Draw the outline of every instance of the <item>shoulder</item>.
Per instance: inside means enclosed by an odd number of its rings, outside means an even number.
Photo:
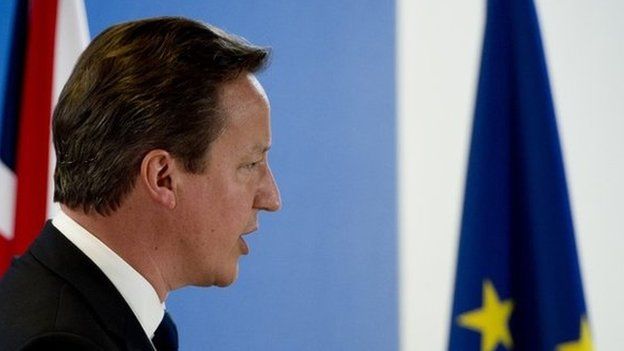
[[[0,322],[0,335],[5,328],[11,327],[10,320],[16,323],[23,322],[23,319],[29,319],[31,325],[35,321],[39,323],[52,323],[56,309],[65,289],[66,283],[35,260],[29,252],[14,261],[0,282],[0,315],[4,316]]]
[[[68,283],[42,265],[27,252],[25,255],[14,261],[0,283],[0,349],[5,350],[23,349],[28,350],[51,349],[74,350],[98,350],[97,345],[106,345],[111,343],[92,309],[79,293]]]
[[[18,349],[25,351],[48,350],[55,350],[76,351],[80,350],[93,351],[103,351],[104,349],[88,338],[83,336],[68,332],[51,332],[38,335],[33,337]]]
[[[0,314],[4,317],[0,323],[4,323],[5,319],[14,319],[27,318],[32,321],[34,316],[53,322],[58,306],[58,302],[67,297],[68,286],[66,282],[42,265],[28,252],[19,258],[14,260],[10,268],[0,281]],[[41,319],[41,323],[46,322]]]

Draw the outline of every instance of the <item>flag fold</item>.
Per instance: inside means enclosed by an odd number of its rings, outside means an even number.
[[[561,150],[536,11],[532,1],[489,0],[487,7],[487,17],[467,175],[450,332],[449,350],[532,350],[590,350],[589,330],[577,254]]]

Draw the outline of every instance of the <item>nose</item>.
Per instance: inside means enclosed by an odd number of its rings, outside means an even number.
[[[278,211],[281,207],[281,200],[279,190],[271,170],[267,164],[265,174],[260,188],[257,194],[255,201],[255,207],[259,209],[268,211],[273,212]]]

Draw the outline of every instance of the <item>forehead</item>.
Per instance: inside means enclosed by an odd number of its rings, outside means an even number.
[[[269,105],[266,93],[256,78],[251,74],[247,74],[223,85],[220,91],[219,98],[220,107],[225,118],[225,127],[223,133],[215,142],[214,148],[225,152],[237,154],[241,152],[248,154],[266,151],[270,147],[271,139]]]
[[[265,92],[262,86],[253,74],[248,73],[242,75],[234,80],[224,83],[219,90],[219,105],[223,111],[230,115],[238,113],[243,113],[248,110],[253,109],[264,109],[268,110],[269,106],[269,102]]]

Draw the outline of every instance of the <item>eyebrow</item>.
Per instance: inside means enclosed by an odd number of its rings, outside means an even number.
[[[252,147],[251,151],[255,153],[259,153],[263,154],[269,151],[271,147],[271,145],[256,144]]]

